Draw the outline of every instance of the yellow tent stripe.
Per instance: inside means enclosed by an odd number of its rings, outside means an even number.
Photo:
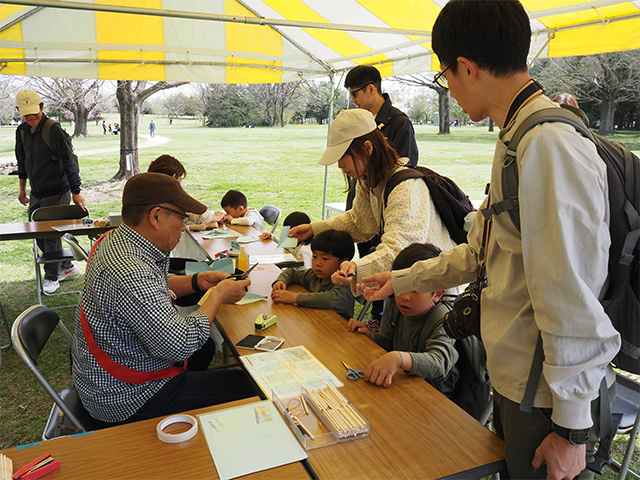
[[[23,37],[22,24],[18,23],[0,33],[0,40],[23,42]],[[26,67],[25,63],[11,62],[2,71],[3,74],[19,75],[26,75]],[[26,7],[10,5],[0,5],[0,22],[5,19],[24,10]],[[15,48],[0,48],[0,58],[24,58],[24,50]]]
[[[96,35],[98,43],[120,44],[127,45],[139,45],[139,51],[101,50],[98,55],[100,59],[122,59],[139,61],[139,64],[99,64],[100,78],[136,80],[164,80],[166,76],[164,66],[144,64],[145,60],[151,60],[161,61],[165,59],[164,52],[154,51],[154,45],[164,45],[164,39],[163,18],[157,17],[96,12]],[[138,0],[136,6],[147,8],[162,9],[162,0]],[[95,0],[95,4],[112,4],[125,6],[129,4],[129,0]]]
[[[629,3],[622,3],[617,5],[598,7],[597,9],[589,8],[579,11],[573,11],[569,13],[562,14],[543,17],[538,18],[544,25],[550,28],[571,25],[577,25],[590,22],[602,21],[603,19],[619,17],[627,15],[631,13],[638,13],[640,10]],[[553,8],[563,7],[562,3],[567,3],[571,5],[574,3],[585,3],[581,0],[571,2],[553,2]],[[549,10],[549,2],[543,2],[547,5],[542,4],[540,9],[531,9],[533,15],[538,10]]]
[[[234,23],[227,23],[225,27],[227,50],[241,53],[237,57],[227,56],[227,62],[234,65],[226,68],[226,83],[279,83],[283,77],[281,71],[273,69],[239,67],[242,63],[259,64],[274,66],[281,66],[282,62],[274,60],[283,54],[282,40],[279,34],[269,26],[249,25]],[[225,0],[225,14],[232,15],[255,17],[251,12],[234,0]],[[252,59],[242,57],[242,53],[252,53],[273,56],[274,61]]]
[[[548,57],[556,57],[593,54],[614,51],[630,50],[640,48],[640,19],[632,19],[630,20],[617,22],[606,25],[599,25],[577,29],[557,31],[555,39],[549,44]]]
[[[353,59],[354,62],[360,64],[368,64],[389,59],[383,54],[372,55],[368,54],[369,48],[361,42],[344,32],[335,30],[309,29],[302,29],[308,34],[333,50],[339,55],[350,57],[356,55],[362,55],[362,57]],[[275,10],[285,18],[292,20],[303,20],[311,22],[331,23],[326,19],[299,0],[264,0],[269,6]]]

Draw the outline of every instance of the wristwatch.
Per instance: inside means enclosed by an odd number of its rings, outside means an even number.
[[[572,444],[577,446],[586,444],[591,437],[591,429],[568,429],[557,425],[553,422],[552,427],[553,432],[562,437],[566,439]]]
[[[81,190],[81,188],[79,187],[75,189],[71,193],[75,195],[80,194]]]

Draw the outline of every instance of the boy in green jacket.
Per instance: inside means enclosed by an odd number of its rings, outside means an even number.
[[[348,285],[334,285],[331,280],[331,275],[338,270],[342,262],[351,260],[355,252],[354,242],[350,234],[344,231],[332,230],[327,230],[314,237],[311,244],[312,256],[312,268],[305,270],[287,269],[282,272],[273,284],[271,297],[274,302],[297,304],[298,306],[323,309],[331,309],[348,320],[353,314],[355,299]],[[310,293],[296,293],[287,290],[287,285],[298,284],[307,289]]]

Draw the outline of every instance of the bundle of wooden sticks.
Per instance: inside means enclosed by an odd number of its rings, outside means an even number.
[[[11,458],[8,457],[0,453],[0,480],[12,480],[13,476],[13,466]]]
[[[337,434],[340,439],[368,434],[370,427],[368,423],[351,404],[347,398],[333,385],[328,384],[324,387],[311,390],[306,390],[307,397],[317,410],[324,418],[328,426]]]

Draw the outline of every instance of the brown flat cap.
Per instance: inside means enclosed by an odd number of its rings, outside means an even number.
[[[125,185],[123,192],[123,206],[144,205],[172,204],[182,209],[186,212],[201,214],[205,212],[207,207],[193,198],[184,191],[179,181],[172,177],[165,174],[148,172],[136,175],[130,178]]]

